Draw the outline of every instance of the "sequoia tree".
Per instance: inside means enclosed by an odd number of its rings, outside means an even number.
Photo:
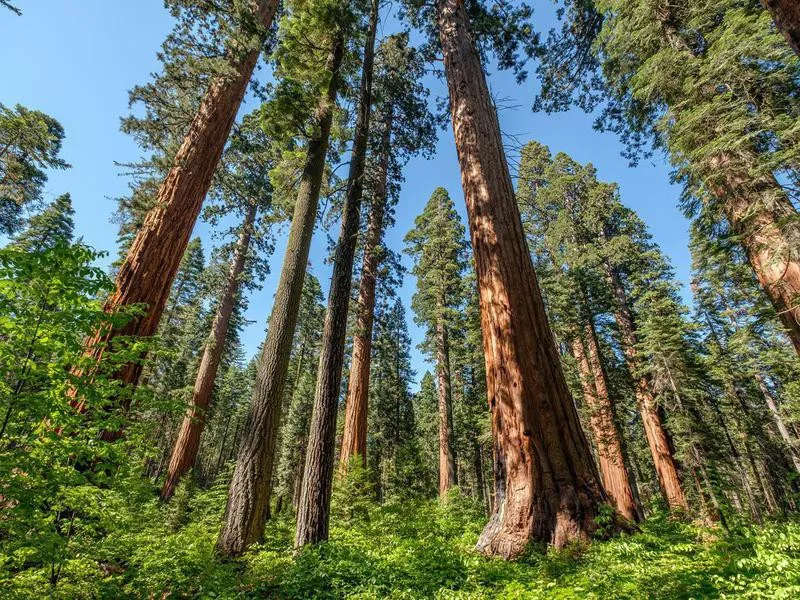
[[[502,66],[515,66],[518,46],[529,26],[526,20],[529,9],[516,9],[502,2],[488,9],[481,3],[456,0],[439,0],[434,8],[450,99],[450,108],[467,208],[479,290],[489,405],[492,412],[495,464],[495,503],[492,515],[478,542],[478,548],[488,554],[512,557],[521,554],[532,539],[562,547],[575,539],[587,539],[595,529],[595,518],[606,497],[564,377],[523,233],[498,122],[475,41],[495,48]],[[506,30],[489,42],[480,36],[491,24]],[[467,7],[480,28],[472,35]],[[434,16],[416,3],[420,19]]]
[[[787,41],[795,52],[800,56],[800,5],[796,2],[792,0],[761,0],[765,7],[771,12],[776,25],[779,31],[783,34]]]
[[[436,363],[439,435],[439,494],[442,499],[456,482],[456,462],[454,442],[451,348],[451,332],[456,329],[456,316],[465,303],[465,291],[463,281],[467,265],[467,247],[464,228],[447,191],[443,188],[437,188],[432,194],[421,215],[416,218],[414,228],[406,236],[406,252],[414,258],[412,273],[417,277],[417,290],[412,301],[416,321],[427,326],[426,338],[424,346]]]
[[[352,360],[347,390],[345,418],[340,458],[341,469],[345,469],[352,456],[359,455],[366,466],[368,406],[372,336],[375,306],[375,293],[379,269],[385,254],[382,244],[383,232],[391,224],[402,178],[402,168],[410,156],[419,152],[430,153],[435,140],[433,120],[426,106],[427,91],[420,82],[425,68],[419,52],[409,46],[407,34],[396,34],[385,39],[378,48],[375,81],[374,117],[379,123],[371,137],[367,168],[365,172],[366,196],[370,203],[368,222],[363,244],[363,258],[357,303],[356,325],[353,340]]]
[[[170,168],[158,190],[153,205],[136,236],[117,274],[115,291],[106,302],[105,311],[113,314],[122,307],[138,304],[144,304],[147,312],[120,328],[109,326],[100,329],[86,343],[85,354],[95,361],[100,361],[110,342],[119,335],[151,336],[157,328],[182,256],[187,245],[251,77],[262,51],[264,40],[278,5],[278,0],[259,0],[236,10],[234,17],[239,26],[226,41],[225,54],[227,69],[212,79]],[[141,372],[141,364],[131,363],[120,370],[117,377],[126,384],[137,384]]]

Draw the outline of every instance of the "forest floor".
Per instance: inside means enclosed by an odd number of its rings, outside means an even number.
[[[213,553],[225,495],[224,488],[189,495],[184,489],[166,509],[155,500],[126,505],[136,498],[109,497],[102,510],[110,519],[82,537],[75,537],[55,589],[48,582],[51,569],[4,571],[0,560],[0,596],[7,598],[185,598],[520,598],[545,599],[800,598],[800,522],[772,522],[760,528],[737,522],[727,532],[656,515],[643,524],[637,533],[544,554],[535,548],[515,562],[484,558],[472,550],[485,519],[476,503],[455,496],[448,504],[418,500],[375,505],[366,501],[335,501],[330,542],[295,554],[292,550],[293,525],[290,515],[277,517],[268,525],[265,543],[237,561],[221,562]]]

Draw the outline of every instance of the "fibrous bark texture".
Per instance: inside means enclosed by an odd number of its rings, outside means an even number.
[[[373,0],[363,62],[358,111],[345,201],[339,239],[335,250],[332,276],[321,346],[321,351],[301,495],[298,511],[295,544],[298,547],[326,540],[328,535],[335,447],[336,415],[341,383],[354,258],[359,230],[359,221],[363,188],[363,177],[368,137],[371,106],[375,38],[378,19],[378,0]]]
[[[367,466],[367,422],[372,338],[377,278],[380,256],[378,250],[383,233],[383,224],[387,198],[387,181],[389,164],[392,123],[391,109],[389,109],[381,146],[381,157],[379,161],[377,183],[373,196],[364,248],[364,257],[358,294],[356,328],[353,341],[352,360],[346,400],[345,419],[340,457],[340,469],[345,472],[350,459],[357,455],[361,457],[363,466]]]
[[[94,361],[101,362],[105,349],[119,335],[146,337],[152,336],[156,331],[182,258],[246,90],[262,49],[259,42],[251,49],[230,49],[232,75],[220,76],[211,83],[190,126],[189,130],[173,161],[172,167],[158,190],[154,207],[147,215],[117,275],[115,291],[106,302],[105,311],[112,314],[124,307],[139,304],[146,306],[146,314],[132,320],[123,328],[104,327],[86,342],[85,353]],[[254,7],[256,21],[266,31],[271,25],[279,0],[260,0]],[[137,385],[142,365],[138,362],[126,365],[116,376],[121,382]],[[80,401],[73,401],[78,410],[84,409]]]
[[[223,525],[217,544],[218,552],[230,556],[240,555],[250,545],[260,540],[268,516],[276,445],[283,395],[316,216],[334,109],[340,81],[340,68],[344,51],[342,40],[336,39],[332,47],[325,68],[332,74],[326,92],[315,112],[314,137],[308,141],[306,158],[301,177],[282,269],[269,322],[267,335],[259,360],[253,396],[230,487]]]
[[[608,390],[605,372],[600,357],[593,326],[589,322],[584,329],[587,351],[582,340],[576,333],[572,341],[573,354],[578,364],[579,376],[584,397],[590,412],[590,424],[595,441],[603,484],[620,514],[630,521],[638,521],[638,512],[624,456],[620,432],[614,420],[613,407]]]
[[[761,286],[774,307],[796,350],[800,355],[800,229],[797,225],[797,212],[788,197],[773,176],[769,175],[754,180],[746,174],[751,170],[745,167],[755,160],[746,155],[735,157],[728,155],[720,155],[711,160],[715,175],[709,181],[711,191],[720,201],[731,228],[742,246]]]
[[[495,468],[495,501],[492,515],[478,543],[478,549],[488,554],[512,557],[521,554],[532,539],[559,546],[590,536],[600,504],[608,502],[565,381],[525,239],[501,139],[499,124],[477,53],[471,39],[467,14],[462,0],[438,0],[437,15],[455,137],[477,271],[489,402],[492,415]]]
[[[615,319],[619,329],[622,346],[629,372],[634,379],[636,400],[661,490],[670,509],[681,509],[686,510],[688,506],[681,483],[678,466],[668,434],[663,424],[657,403],[653,394],[650,379],[644,374],[640,375],[642,364],[637,348],[635,324],[628,302],[627,295],[618,274],[608,263],[604,263],[604,268],[609,281],[615,302]]]
[[[194,466],[200,446],[200,440],[206,421],[206,413],[211,401],[215,381],[223,353],[226,340],[249,250],[257,209],[256,202],[251,202],[248,207],[223,290],[199,366],[188,410],[175,443],[161,494],[162,500],[170,500],[179,481]]]
[[[762,3],[772,15],[778,29],[784,36],[794,51],[800,56],[800,3],[796,0],[762,0]]]

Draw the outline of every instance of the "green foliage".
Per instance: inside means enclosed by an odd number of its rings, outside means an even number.
[[[16,232],[21,224],[21,216],[25,208],[41,199],[43,188],[47,178],[46,169],[62,169],[70,166],[59,157],[64,136],[64,131],[60,123],[53,118],[39,111],[31,110],[19,105],[12,109],[0,103],[0,233],[8,234]]]

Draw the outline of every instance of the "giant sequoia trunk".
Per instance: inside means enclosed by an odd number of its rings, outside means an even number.
[[[262,49],[262,37],[250,48],[231,48],[231,74],[219,77],[212,81],[191,124],[188,132],[173,161],[173,165],[158,190],[153,208],[147,215],[117,275],[115,291],[107,301],[104,310],[113,314],[122,308],[137,304],[146,306],[145,314],[134,319],[122,328],[104,327],[86,342],[85,353],[94,361],[101,361],[106,347],[119,335],[146,337],[152,336],[156,331],[182,258],[238,111]],[[260,0],[254,7],[256,21],[264,32],[270,28],[279,0]],[[141,373],[141,363],[129,363],[115,375],[124,383],[136,385]],[[83,409],[81,401],[73,401],[76,408]]]
[[[492,416],[495,468],[495,500],[491,517],[479,540],[478,548],[487,554],[511,557],[521,554],[531,540],[540,540],[560,547],[576,539],[587,539],[595,528],[595,519],[600,505],[608,501],[568,391],[525,239],[502,143],[499,125],[476,49],[472,43],[467,14],[462,0],[437,0],[437,16],[454,129],[477,272],[485,356],[488,397]]]
[[[794,51],[800,56],[800,3],[796,0],[762,0],[762,3],[772,15],[778,29],[784,36]]]
[[[300,303],[324,170],[334,108],[340,81],[339,73],[344,51],[342,40],[337,38],[333,44],[325,66],[331,77],[326,92],[316,110],[313,137],[308,141],[306,158],[301,177],[281,274],[268,324],[268,332],[259,360],[253,396],[230,487],[223,525],[217,544],[218,552],[230,556],[239,555],[251,544],[261,539],[268,515],[277,436],[284,390]]]
[[[783,190],[773,176],[764,176],[754,180],[748,176],[749,168],[755,160],[747,154],[736,157],[726,154],[712,158],[711,163],[714,175],[709,181],[711,191],[721,202],[726,216],[739,242],[743,247],[760,285],[768,296],[798,353],[800,355],[800,241],[800,229],[797,224],[797,212]]]
[[[352,456],[360,455],[363,466],[367,466],[367,424],[371,352],[377,277],[380,258],[378,250],[383,233],[383,224],[387,198],[387,184],[392,126],[392,111],[390,106],[383,135],[376,188],[374,192],[364,247],[364,257],[357,306],[356,330],[353,341],[352,360],[346,400],[345,419],[340,457],[340,468],[345,471]]]
[[[608,263],[604,262],[604,267],[615,301],[615,319],[619,329],[622,346],[629,372],[634,379],[636,401],[656,471],[660,488],[670,509],[687,509],[688,506],[681,483],[678,466],[670,439],[662,421],[658,406],[655,399],[649,377],[641,373],[642,363],[637,349],[636,331],[632,313],[628,304],[627,295],[618,274]]]
[[[257,211],[257,204],[252,200],[248,207],[223,290],[199,366],[188,410],[175,443],[161,494],[163,500],[170,499],[179,481],[195,464],[206,419],[206,413],[211,400],[215,381],[222,357],[231,319],[233,314],[248,254]]]
[[[586,403],[590,411],[590,424],[597,448],[599,466],[604,486],[621,515],[632,522],[638,520],[639,512],[635,501],[623,451],[620,432],[614,420],[613,408],[607,386],[605,370],[600,359],[599,350],[593,325],[588,322],[584,328],[587,352],[583,342],[577,334],[573,336],[572,347],[573,354],[578,364],[580,381]]]
[[[452,392],[448,332],[440,316],[436,327],[437,383],[439,430],[439,498],[444,498],[456,480],[456,468],[453,435]]]
[[[379,1],[372,0],[370,20],[365,47],[359,96],[359,103],[348,177],[348,184],[339,239],[335,250],[332,276],[322,340],[314,404],[312,413],[301,497],[298,509],[295,543],[297,547],[326,540],[328,536],[330,504],[332,490],[337,408],[341,384],[354,258],[357,243],[363,186],[363,180],[372,98],[372,85],[375,39],[378,19]]]

